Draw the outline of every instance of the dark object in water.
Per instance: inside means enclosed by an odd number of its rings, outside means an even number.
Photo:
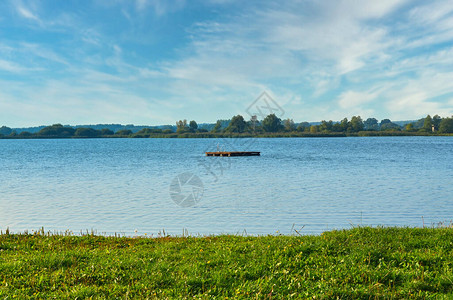
[[[205,152],[206,154],[206,156],[218,156],[223,157],[242,156],[260,156],[260,152],[252,151],[219,151],[215,152]]]

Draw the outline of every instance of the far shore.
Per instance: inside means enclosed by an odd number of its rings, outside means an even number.
[[[289,132],[267,133],[207,133],[203,132],[191,133],[148,133],[144,134],[140,133],[131,133],[126,135],[122,134],[99,135],[91,136],[74,136],[50,135],[28,134],[24,135],[20,134],[16,135],[0,136],[0,139],[79,139],[102,138],[297,138],[342,137],[381,137],[404,136],[453,136],[452,133],[411,132],[403,131],[361,131],[359,132],[344,133],[328,132],[325,133],[321,132],[317,133],[303,132]]]

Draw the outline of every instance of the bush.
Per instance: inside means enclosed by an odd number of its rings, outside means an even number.
[[[92,138],[100,136],[100,131],[90,128],[77,128],[77,129],[74,134],[74,136],[79,137],[88,138]]]

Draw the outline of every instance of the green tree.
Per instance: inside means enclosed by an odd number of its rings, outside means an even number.
[[[436,114],[432,119],[432,123],[434,126],[435,130],[439,130],[440,123],[442,119],[439,115]]]
[[[364,129],[370,131],[374,131],[379,130],[378,120],[375,118],[369,118],[365,121],[364,122]]]
[[[364,129],[364,125],[362,120],[360,116],[353,116],[351,119],[350,124],[350,129],[351,127],[352,131],[357,132],[362,131]]]
[[[423,130],[427,132],[431,132],[432,130],[432,125],[433,125],[431,116],[429,115],[428,114],[424,121],[423,128]]]
[[[98,137],[100,134],[100,132],[92,128],[88,128],[80,127],[75,130],[74,136],[78,137],[91,138]]]
[[[453,133],[453,117],[451,118],[450,118],[446,117],[448,118],[443,118],[440,123],[439,128],[439,132],[442,133]]]
[[[115,133],[115,135],[127,136],[132,134],[132,131],[130,130],[123,129],[125,130],[120,130]]]
[[[313,125],[311,126],[310,127],[310,133],[317,133],[318,131],[318,126],[314,125]]]
[[[406,131],[411,132],[415,131],[415,129],[413,123],[408,123],[407,125],[406,123],[405,129]]]
[[[29,138],[33,136],[33,134],[27,131],[22,131],[21,133],[20,131],[19,137],[22,138]]]
[[[380,126],[382,126],[383,125],[392,123],[390,119],[383,119],[382,121],[381,119]]]
[[[226,129],[227,132],[232,132],[241,133],[245,131],[246,127],[246,123],[244,119],[241,115],[237,115],[232,118],[227,128]]]
[[[105,129],[101,129],[100,134],[104,136],[110,135],[114,135],[114,132],[111,130],[107,128],[103,128]]]
[[[401,130],[401,127],[398,125],[392,122],[388,119],[385,119],[381,121],[380,131],[397,131]]]
[[[192,120],[189,123],[189,128],[191,132],[196,132],[198,128],[198,125],[196,121]]]
[[[301,122],[297,127],[297,131],[302,132],[304,132],[305,130],[309,130],[308,129],[310,126],[311,125],[307,122]]]
[[[264,120],[262,122],[263,129],[267,132],[277,132],[281,130],[282,130],[282,123],[280,118],[278,118],[275,114],[271,114],[267,116],[266,116]]]
[[[348,128],[350,124],[347,118],[345,118],[340,122],[339,126],[339,130],[340,132],[344,132],[347,131]]]
[[[383,131],[397,131],[401,130],[401,127],[397,124],[393,123],[390,119],[382,119],[380,123],[380,130]]]
[[[71,127],[64,126],[60,124],[56,124],[49,126],[45,127],[38,132],[37,134],[38,136],[47,137],[63,137],[61,138],[69,137],[73,136],[75,132],[75,129]]]
[[[333,121],[331,120],[328,122],[324,120],[322,120],[320,126],[319,125],[319,130],[322,132],[331,132],[333,128]]]
[[[293,119],[289,119],[289,118],[284,121],[284,126],[285,130],[289,132],[297,130],[296,129],[296,127],[294,122]]]
[[[0,134],[4,135],[7,136],[5,135],[10,135],[12,131],[12,129],[8,127],[4,126],[3,125],[0,129]]]
[[[350,123],[347,118],[344,118],[343,120],[338,123],[334,123],[332,126],[332,131],[335,132],[343,132],[347,131],[349,126],[350,126]]]
[[[211,131],[211,132],[215,133],[220,131],[221,127],[221,121],[219,120],[218,119],[215,125]]]
[[[176,122],[176,128],[177,126],[176,132],[179,133],[183,133],[188,131],[187,121],[185,118],[184,120],[180,120]]]

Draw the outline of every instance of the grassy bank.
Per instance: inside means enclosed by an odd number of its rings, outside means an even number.
[[[319,236],[272,236],[252,237],[230,236],[197,237],[134,238],[91,236],[70,236],[33,234],[0,234],[0,298],[28,296],[34,298],[66,297],[121,298],[237,298],[280,299],[295,298],[339,298],[343,299],[362,298],[441,298],[453,295],[453,228],[424,229],[404,228],[356,228],[349,230],[327,232]]]

